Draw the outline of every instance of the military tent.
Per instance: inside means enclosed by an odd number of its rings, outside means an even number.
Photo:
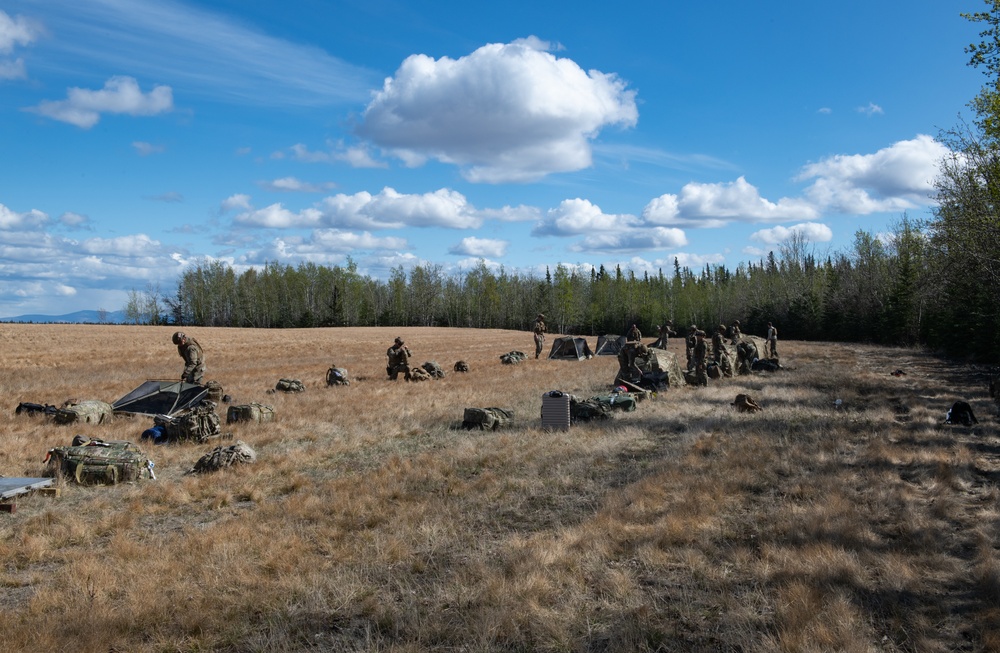
[[[635,357],[635,364],[641,371],[641,378],[632,384],[644,389],[653,391],[686,385],[684,374],[674,352],[648,347],[647,354]],[[620,369],[615,381],[615,385],[622,379],[628,380],[625,370]]]
[[[198,404],[208,393],[208,387],[179,381],[161,380],[148,380],[112,404],[113,412],[154,416],[159,415],[173,416]]]
[[[579,337],[564,336],[564,337],[555,338],[548,358],[558,360],[582,360],[591,358],[593,354],[588,345],[585,338]]]
[[[626,336],[613,335],[612,334],[599,336],[596,349],[596,355],[617,355],[625,345],[626,341]]]

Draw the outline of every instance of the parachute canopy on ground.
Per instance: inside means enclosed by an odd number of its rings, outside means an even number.
[[[548,359],[565,360],[583,360],[594,356],[584,337],[578,337],[565,336],[554,339]]]
[[[208,393],[208,388],[201,385],[169,380],[148,380],[138,387],[112,404],[113,412],[155,416],[160,415],[173,416],[198,404]]]
[[[596,355],[617,355],[625,345],[627,337],[611,334],[599,336],[596,349]]]

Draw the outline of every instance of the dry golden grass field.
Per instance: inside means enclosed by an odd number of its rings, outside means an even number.
[[[196,476],[184,473],[215,444],[142,445],[156,465],[158,479],[107,487],[78,486],[59,479],[60,495],[23,494],[12,513],[0,512],[0,652],[337,651],[853,651],[1000,651],[1000,429],[982,372],[917,351],[822,343],[780,342],[784,370],[719,381],[704,389],[675,387],[606,422],[574,425],[568,432],[541,429],[541,394],[556,389],[586,397],[608,392],[618,366],[614,356],[579,362],[533,360],[507,367],[498,356],[513,349],[532,352],[530,332],[396,328],[256,330],[190,328],[206,350],[208,372],[238,404],[257,401],[275,406],[275,422],[223,426],[258,452],[256,464]],[[151,419],[118,417],[109,424],[59,426],[44,418],[13,414],[19,401],[58,404],[68,399],[116,400],[147,379],[177,379],[183,366],[166,327],[4,324],[0,326],[0,476],[42,476],[45,452],[80,435],[137,441]],[[389,382],[384,371],[384,352],[396,334],[405,338],[417,364],[434,359],[449,371],[444,379],[421,383]],[[469,406],[503,406],[516,411],[512,427],[494,432],[464,431],[458,424]],[[945,412],[958,398],[971,402],[980,423],[972,428],[944,425]],[[325,388],[324,372],[334,364],[350,371],[350,387]],[[741,415],[729,406],[737,393],[750,393],[764,411]],[[304,380],[306,393],[267,394],[279,377]],[[459,358],[472,366],[467,375],[450,372]]]

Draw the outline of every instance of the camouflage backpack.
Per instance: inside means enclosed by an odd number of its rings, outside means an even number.
[[[78,402],[68,402],[58,409],[53,416],[53,421],[58,424],[86,423],[100,424],[111,420],[113,412],[112,406],[106,402],[94,400],[87,400]]]
[[[138,446],[128,441],[115,441],[91,440],[77,435],[71,446],[57,447],[50,450],[46,457],[49,475],[62,474],[79,484],[100,484],[111,485],[124,482],[130,482],[145,478],[155,478],[153,471],[153,462],[149,460]]]
[[[514,350],[500,356],[500,359],[503,364],[518,364],[528,358],[525,353],[515,350]]]
[[[445,376],[445,372],[437,362],[431,361],[423,363],[422,368],[428,372],[432,377],[437,378],[442,378]]]
[[[459,360],[454,365],[454,372],[469,372],[469,366],[467,362],[463,360]]]
[[[191,472],[196,473],[202,473],[215,471],[236,465],[245,464],[252,464],[256,462],[256,452],[242,440],[230,445],[217,447],[210,452],[202,456],[195,464]]]
[[[305,386],[300,380],[294,379],[283,379],[285,378],[279,380],[275,387],[275,390],[284,392],[293,393],[301,392],[305,391]]]
[[[570,406],[570,418],[572,423],[579,422],[588,422],[594,420],[605,420],[611,417],[611,410],[610,406],[591,399],[581,401],[575,397],[571,397]]]
[[[348,378],[348,373],[346,369],[337,367],[330,367],[326,374],[326,382],[327,386],[342,385],[350,385],[350,382]]]
[[[223,402],[224,392],[221,383],[217,381],[208,381],[205,385],[208,391],[206,398],[211,401],[215,402],[217,404]]]
[[[415,382],[426,381],[431,379],[432,377],[428,371],[421,367],[416,367],[410,370],[410,381]]]
[[[275,413],[274,407],[255,402],[247,404],[229,406],[227,412],[226,424],[231,424],[237,422],[242,422],[263,423],[273,421]]]
[[[512,422],[514,415],[513,410],[495,407],[481,408],[472,407],[464,409],[462,427],[468,430],[476,429],[483,430],[494,430],[508,425]]]
[[[163,426],[166,442],[192,442],[201,443],[221,434],[220,420],[215,411],[216,403],[204,400],[195,407],[173,417],[161,415],[154,417],[154,423]]]

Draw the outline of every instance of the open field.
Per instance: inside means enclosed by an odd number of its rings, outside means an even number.
[[[608,391],[618,366],[614,356],[578,362],[538,360],[504,367],[498,357],[509,350],[533,351],[530,332],[376,328],[269,331],[191,328],[206,350],[208,373],[238,403],[257,401],[275,406],[275,423],[223,427],[258,451],[256,465],[205,475],[184,474],[212,445],[145,446],[159,479],[111,487],[79,487],[61,482],[61,496],[26,495],[13,514],[0,513],[0,651],[146,652],[193,651],[1000,651],[1000,427],[981,372],[912,350],[782,341],[783,371],[669,390],[610,421],[553,433],[540,429],[541,394],[554,388],[586,397]],[[146,379],[177,378],[183,366],[166,327],[1,325],[0,476],[40,476],[47,449],[69,443],[74,434],[135,441],[152,420],[119,418],[109,425],[62,426],[13,413],[19,401],[60,404],[69,398],[114,401]],[[383,353],[396,335],[404,336],[417,364],[434,359],[450,373],[443,379],[419,384],[385,380]],[[469,432],[456,428],[467,406],[503,406],[516,411],[516,426],[499,432]],[[970,428],[943,425],[945,413],[958,398],[970,401],[981,424]],[[300,378],[309,388],[302,395],[264,394],[282,377]],[[350,371],[352,386],[326,389],[323,374],[333,363]],[[737,414],[728,404],[745,391],[765,409],[759,414]],[[449,372],[459,358],[470,362],[468,374]]]

